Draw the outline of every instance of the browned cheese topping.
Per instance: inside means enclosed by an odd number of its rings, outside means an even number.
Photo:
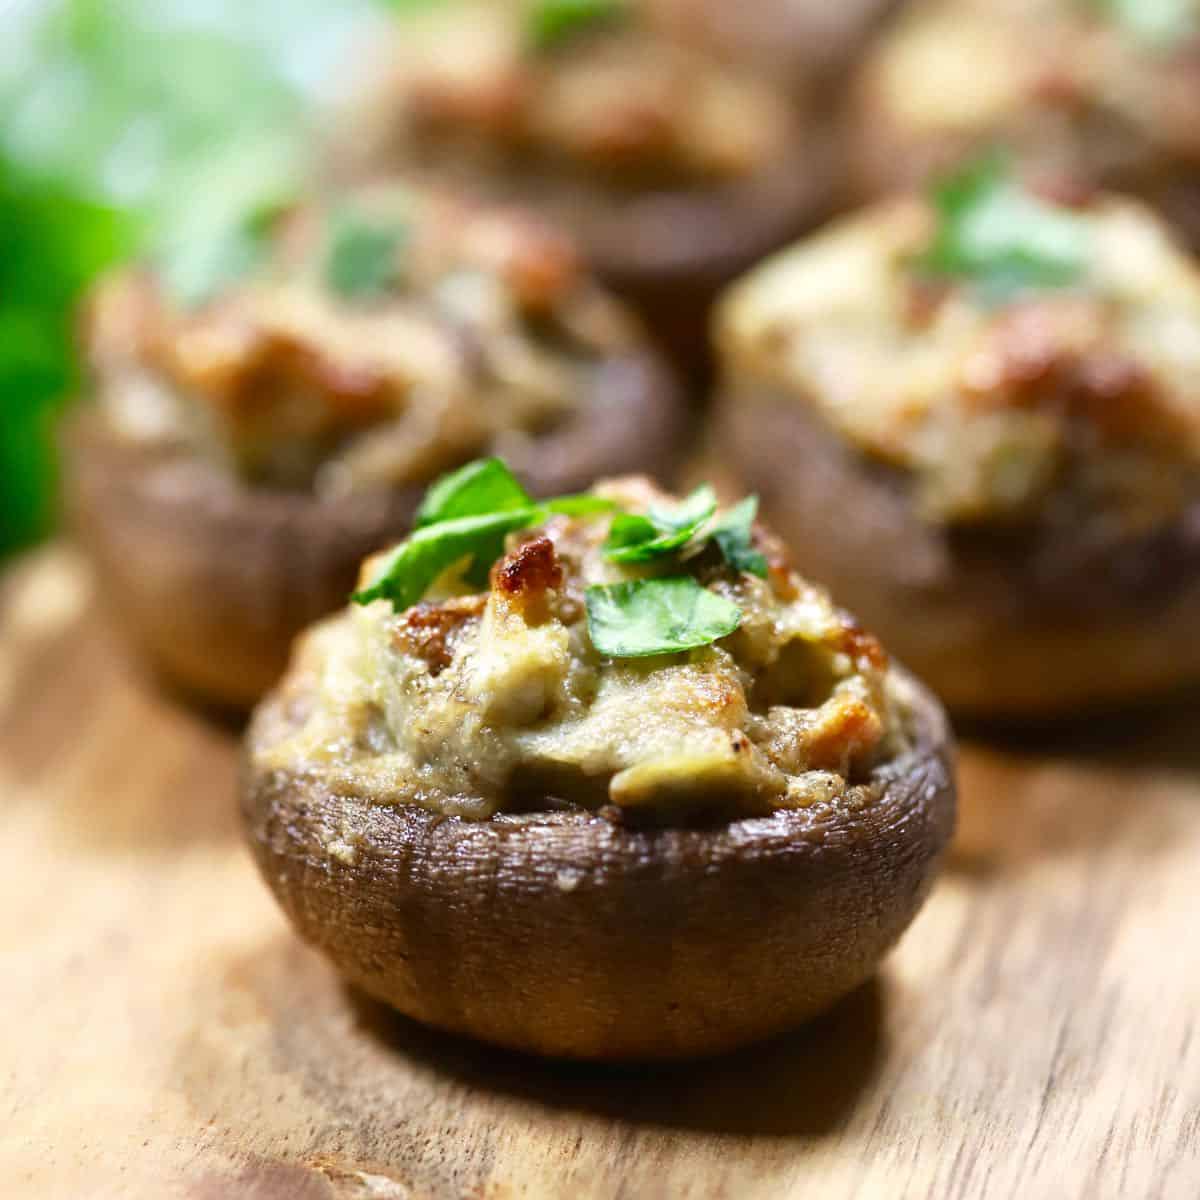
[[[119,429],[151,444],[178,442],[216,457],[250,481],[332,493],[427,480],[503,438],[530,436],[554,427],[572,412],[589,374],[604,357],[634,346],[639,332],[585,271],[570,239],[529,217],[508,211],[478,209],[443,194],[379,187],[335,203],[292,208],[273,218],[249,248],[256,255],[239,271],[213,277],[205,295],[182,298],[172,287],[169,272],[151,267],[121,271],[101,283],[91,305],[87,342],[100,397]]]
[[[544,525],[509,536],[507,554],[492,567],[488,591],[474,593],[452,569],[440,579],[424,601],[399,614],[381,600],[341,615],[308,635],[285,685],[278,726],[261,739],[264,767],[316,773],[340,790],[389,803],[415,803],[449,814],[485,819],[496,812],[575,805],[617,814],[633,809],[765,816],[778,808],[871,801],[864,783],[871,766],[906,749],[910,695],[907,678],[892,670],[879,643],[794,572],[778,542],[758,526],[753,535],[768,564],[767,578],[735,571],[710,550],[687,565],[707,589],[738,604],[744,614],[735,632],[699,649],[617,661],[600,656],[590,641],[584,594],[589,585],[644,579],[669,568],[651,564],[617,565],[601,554],[610,519],[554,517]],[[596,489],[631,512],[670,501],[643,480],[626,478]]]
[[[933,522],[974,524],[1023,521],[1054,497],[1070,496],[1119,515],[1132,529],[1151,525],[1190,503],[1196,494],[1200,441],[1200,273],[1153,216],[1131,202],[1100,197],[1074,212],[1087,236],[1087,251],[1080,278],[1067,286],[1028,290],[997,301],[966,280],[925,275],[915,265],[930,243],[935,219],[929,204],[917,199],[894,202],[844,221],[766,263],[735,288],[721,314],[718,334],[729,376],[791,394],[864,454],[908,473],[920,512]]]

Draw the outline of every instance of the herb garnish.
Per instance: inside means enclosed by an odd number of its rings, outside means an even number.
[[[712,487],[706,484],[697,488],[672,511],[651,506],[646,514],[618,514],[613,520],[608,538],[602,549],[606,558],[617,563],[646,562],[673,554],[687,559],[700,551],[709,540],[714,541],[725,559],[734,569],[763,577],[767,574],[766,558],[753,547],[751,530],[757,511],[757,497],[749,497],[717,516],[716,497]]]
[[[534,0],[527,15],[527,37],[534,49],[540,51],[552,49],[578,35],[600,26],[615,23],[627,15],[625,0]]]
[[[457,563],[466,561],[466,576],[473,584],[484,586],[491,563],[502,555],[506,534],[537,522],[543,511],[536,508],[523,508],[508,512],[458,518],[419,529],[392,551],[375,580],[370,586],[353,594],[352,599],[359,605],[386,598],[397,612],[416,604],[440,575]]]
[[[507,534],[541,522],[556,512],[574,516],[611,511],[612,503],[591,495],[563,496],[540,503],[533,500],[500,459],[478,460],[440,479],[429,490],[416,515],[414,533],[391,551],[371,585],[354,593],[351,599],[359,605],[386,598],[398,612],[419,601],[438,576],[457,563],[465,563],[465,578],[474,585],[485,586],[491,564],[502,555]]]
[[[369,221],[345,210],[332,221],[324,271],[326,283],[332,290],[349,299],[364,299],[377,297],[386,293],[396,284],[398,271],[397,256],[405,241],[406,231],[401,224]]]
[[[502,555],[507,534],[543,521],[556,512],[580,518],[612,512],[613,502],[588,494],[564,496],[542,502],[534,501],[500,459],[477,460],[437,481],[427,493],[414,519],[414,533],[387,555],[372,581],[351,598],[360,605],[385,598],[398,612],[418,602],[441,574],[458,565],[471,585],[485,586],[491,565]],[[624,658],[673,653],[706,645],[734,631],[742,619],[738,605],[700,585],[691,575],[677,574],[588,587],[585,596],[589,631],[595,648],[604,656]],[[753,545],[751,530],[758,503],[753,496],[717,515],[714,489],[703,484],[671,510],[652,506],[646,515],[617,512],[601,552],[612,562],[646,563],[665,558],[690,559],[712,542],[735,570],[766,576],[766,559]]]
[[[973,282],[986,299],[1000,303],[1023,291],[1070,286],[1084,275],[1088,260],[1089,232],[1085,219],[1045,202],[1024,189],[1012,175],[1005,157],[994,154],[967,166],[936,185],[932,199],[939,220],[934,242],[914,265],[927,274],[965,278]]]
[[[644,562],[674,553],[695,537],[712,518],[716,510],[716,496],[710,485],[700,485],[675,510],[666,510],[651,506],[645,515],[621,513],[614,518],[603,551],[606,558],[617,563]]]
[[[530,507],[533,501],[500,458],[490,458],[475,461],[440,478],[428,490],[414,518],[414,524],[417,528],[465,516],[503,512]]]
[[[590,637],[595,647],[602,655],[614,658],[642,657],[682,651],[707,645],[735,631],[743,615],[737,605],[702,586],[691,576],[684,575],[592,586],[587,589],[585,597]]]
[[[709,527],[709,534],[717,544],[724,558],[735,570],[763,577],[767,577],[768,565],[765,556],[753,546],[752,527],[757,514],[758,496],[749,496],[719,515]]]

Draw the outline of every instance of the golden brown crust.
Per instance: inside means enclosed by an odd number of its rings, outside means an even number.
[[[556,1056],[610,1060],[679,1058],[718,1052],[789,1028],[817,1013],[868,978],[919,909],[953,829],[952,741],[939,705],[908,679],[914,749],[872,771],[864,785],[820,805],[699,828],[632,828],[583,810],[513,814],[476,822],[336,795],[312,776],[262,768],[255,747],[285,716],[280,695],[263,704],[248,735],[241,807],[250,844],[266,880],[302,936],[329,956],[348,980],[420,1021],[513,1048]]]
[[[790,545],[799,568],[827,586],[879,634],[891,650],[923,677],[954,712],[1012,718],[1065,714],[1122,703],[1200,679],[1200,655],[1193,633],[1200,610],[1200,506],[1193,504],[1165,526],[1135,537],[1118,533],[1101,518],[1089,521],[1072,512],[1046,513],[1041,525],[992,537],[978,532],[949,530],[921,519],[903,474],[867,460],[831,431],[792,395],[749,382],[726,387],[717,422],[742,479],[761,494],[764,513]]]
[[[1027,299],[998,315],[965,364],[962,373],[964,408],[973,413],[1003,410],[1041,410],[1065,422],[1084,423],[1106,443],[1193,444],[1198,415],[1172,406],[1166,388],[1125,345],[1110,346],[1094,335],[1095,313],[1087,302],[1065,303],[1057,296],[1053,299]]]
[[[265,486],[314,489],[329,495],[427,479],[478,454],[499,435],[536,437],[569,420],[592,374],[606,362],[645,352],[646,336],[586,269],[572,240],[524,211],[478,206],[462,193],[388,185],[296,203],[260,231],[243,273],[210,284],[216,291],[202,298],[180,294],[176,257],[112,273],[98,285],[90,299],[84,333],[98,397],[119,427],[148,442],[186,444],[226,464],[248,482]],[[345,265],[366,249],[379,276],[368,289]]]
[[[427,664],[431,675],[435,677],[452,663],[457,639],[462,630],[481,617],[486,603],[486,595],[454,596],[440,602],[423,602],[415,605],[403,614],[392,637],[393,645],[401,652],[419,659]]]
[[[88,410],[71,423],[66,437],[68,494],[75,521],[113,612],[151,660],[170,680],[202,698],[239,708],[251,705],[282,673],[292,638],[305,626],[341,606],[354,584],[361,560],[406,532],[423,485],[320,501],[311,495],[242,486],[197,456],[136,446],[112,432],[100,413]],[[543,495],[582,490],[598,475],[629,469],[668,469],[682,447],[681,403],[665,370],[649,355],[631,355],[600,366],[593,388],[569,423],[542,437],[498,446],[533,492]]]
[[[368,214],[371,200],[396,223],[403,212],[410,228],[404,289],[369,303],[332,295],[303,276],[320,253],[334,209],[310,203],[279,219],[269,247],[276,276],[249,276],[229,282],[220,295],[197,307],[179,303],[157,269],[146,266],[122,269],[102,279],[91,295],[83,333],[97,377],[116,381],[139,368],[199,404],[208,405],[235,430],[264,424],[278,432],[279,412],[298,395],[308,396],[308,422],[329,433],[375,425],[402,412],[413,388],[425,382],[447,352],[445,331],[421,326],[419,318],[437,310],[436,288],[457,273],[480,273],[502,286],[517,316],[509,335],[525,332],[522,322],[558,321],[558,353],[596,359],[621,352],[637,336],[614,303],[595,286],[570,238],[523,212],[477,208],[461,197],[379,188],[352,195]],[[463,346],[495,336],[497,330],[465,321],[456,335]],[[591,337],[572,342],[563,326],[582,312]]]
[[[737,284],[722,301],[716,333],[727,375],[787,392],[863,453],[906,474],[923,517],[933,524],[995,530],[1035,521],[1054,506],[1101,514],[1127,530],[1146,530],[1178,513],[1196,492],[1200,421],[1188,344],[1200,324],[1200,275],[1157,218],[1136,203],[1109,196],[1068,215],[1081,237],[1081,274],[1074,286],[1016,292],[997,304],[966,278],[926,280],[915,265],[935,234],[936,208],[916,198],[903,197],[843,221],[769,260]]]

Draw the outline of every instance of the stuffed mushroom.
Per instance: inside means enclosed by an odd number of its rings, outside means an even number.
[[[443,471],[486,452],[504,452],[535,494],[583,487],[600,474],[629,469],[668,470],[682,439],[679,394],[633,318],[594,282],[571,240],[535,218],[435,193],[388,187],[254,215],[206,243],[106,279],[93,298],[86,334],[97,396],[67,431],[72,507],[112,609],[167,677],[203,698],[231,705],[250,705],[283,671],[291,639],[300,628],[340,605],[364,555],[405,532],[426,483]]]
[[[616,0],[540,0],[503,4],[457,1],[399,19],[393,43],[373,50],[376,64],[333,141],[340,170],[370,177],[391,173],[453,181],[546,212],[577,235],[602,278],[643,310],[652,332],[692,369],[706,356],[705,321],[710,299],[721,284],[809,224],[826,184],[823,149],[790,91],[667,33],[645,6]]]
[[[754,523],[754,500],[720,511],[706,486],[678,502],[633,477],[539,506],[513,492],[498,462],[472,467],[436,489],[416,536],[367,562],[354,606],[304,636],[282,685],[258,709],[247,736],[242,801],[246,831],[264,877],[299,932],[356,985],[421,1022],[520,1050],[594,1060],[669,1058],[713,1053],[778,1032],[812,1016],[867,979],[921,906],[951,833],[954,815],[951,738],[939,704],[861,628],[793,570],[778,542]]]
[[[1111,189],[1135,195],[1158,209],[1196,245],[1200,243],[1200,8],[1194,0],[952,0],[917,6],[879,43],[861,72],[851,119],[857,195],[874,196],[921,181],[980,149],[999,144],[1011,148],[1034,178],[1044,185]]]
[[[1069,207],[1036,194],[998,160],[986,160],[945,181],[931,196],[901,198],[855,216],[770,261],[736,286],[722,304],[718,333],[724,374],[721,420],[728,450],[806,569],[856,609],[954,710],[991,716],[1062,714],[1125,701],[1200,679],[1200,649],[1193,634],[1200,615],[1200,272],[1156,217],[1136,202],[1102,194]]]

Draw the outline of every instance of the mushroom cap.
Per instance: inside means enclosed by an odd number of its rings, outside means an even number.
[[[331,500],[310,494],[246,486],[195,455],[137,445],[116,433],[98,410],[85,409],[67,425],[65,441],[68,502],[75,525],[92,560],[105,601],[126,632],[168,680],[199,698],[234,708],[249,708],[283,672],[293,637],[307,625],[341,606],[353,587],[362,559],[405,534],[425,489],[423,483]],[[510,464],[534,494],[547,495],[583,489],[598,476],[639,469],[669,474],[684,444],[684,409],[673,378],[655,356],[639,351],[600,364],[574,416],[552,432],[502,447]]]
[[[866,980],[914,917],[929,888],[953,829],[955,806],[951,735],[939,703],[909,675],[892,668],[911,723],[910,750],[873,768],[864,782],[828,803],[702,826],[637,828],[585,809],[526,811],[477,820],[442,816],[421,807],[337,794],[316,774],[261,766],[255,751],[303,696],[275,694],[261,706],[248,734],[241,795],[246,834],[263,876],[303,938],[327,955],[350,982],[421,1022],[511,1048],[550,1056],[605,1060],[671,1059],[720,1052],[785,1030],[815,1015]]]

